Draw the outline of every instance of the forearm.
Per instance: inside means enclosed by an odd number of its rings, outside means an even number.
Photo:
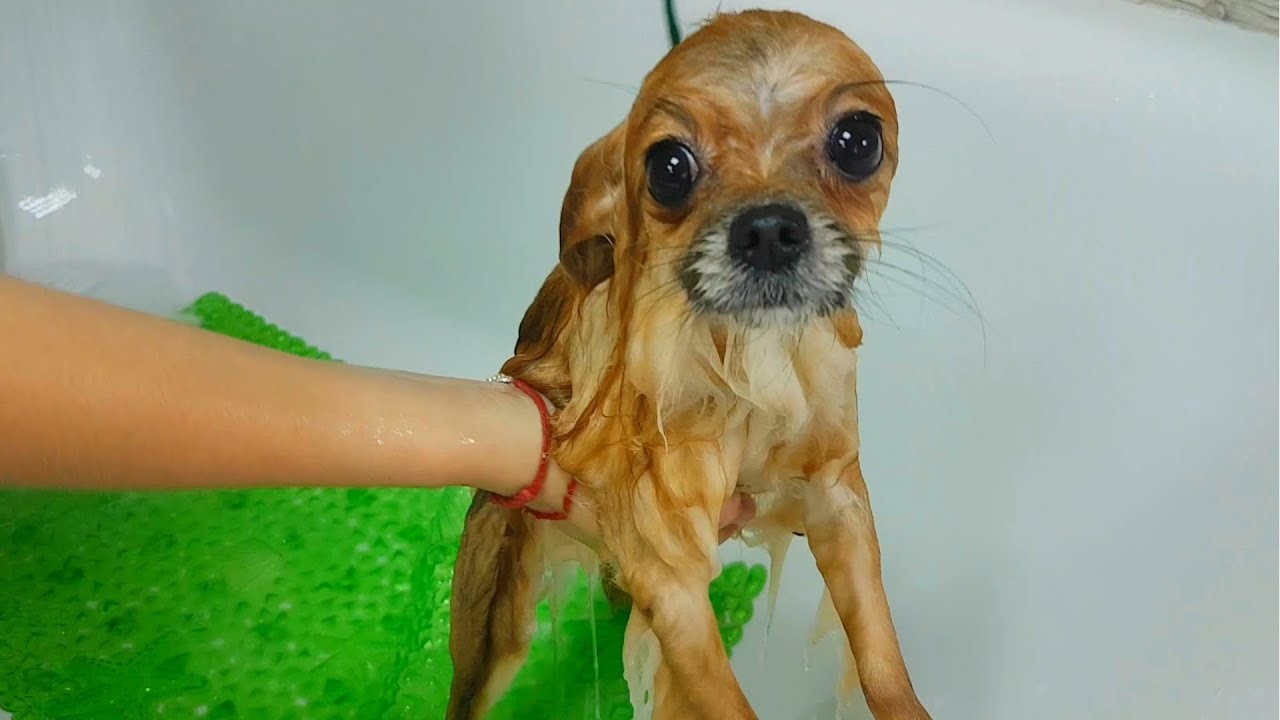
[[[264,486],[436,486],[466,483],[509,495],[528,482],[536,466],[540,440],[536,410],[527,398],[502,385],[369,370],[299,358],[160,319],[36,287],[0,276],[0,484],[93,489],[194,488]]]

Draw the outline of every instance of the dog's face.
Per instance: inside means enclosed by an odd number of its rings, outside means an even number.
[[[792,325],[848,307],[865,254],[879,242],[877,227],[886,205],[897,158],[897,119],[894,104],[878,70],[865,53],[839,31],[797,14],[752,12],[718,17],[671,52],[647,77],[626,122],[580,157],[562,218],[562,254],[590,285],[613,272],[615,263],[637,265],[654,286],[679,286],[692,312],[728,319],[747,326]]]

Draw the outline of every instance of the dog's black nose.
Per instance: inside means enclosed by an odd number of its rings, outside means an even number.
[[[728,240],[730,255],[755,269],[772,272],[782,270],[793,264],[810,246],[810,231],[806,215],[795,207],[781,204],[770,204],[750,208],[739,214],[730,225]]]

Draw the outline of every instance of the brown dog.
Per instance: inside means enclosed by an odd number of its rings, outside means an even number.
[[[502,371],[530,383],[558,406],[556,461],[579,479],[598,520],[601,546],[588,552],[554,526],[476,498],[468,518],[454,579],[451,648],[456,668],[449,714],[454,720],[481,718],[505,690],[524,658],[546,567],[578,553],[598,556],[633,602],[625,653],[634,703],[650,696],[656,718],[756,718],[732,672],[708,598],[708,584],[718,572],[717,522],[722,504],[737,488],[757,495],[761,507],[754,529],[765,534],[805,533],[849,642],[861,686],[876,720],[919,720],[929,717],[912,690],[881,580],[879,547],[859,459],[855,355],[862,336],[851,293],[868,253],[875,250],[898,154],[895,104],[872,60],[840,31],[797,14],[756,11],[718,16],[667,55],[646,79],[625,122],[586,150],[576,164],[562,210],[559,261],[521,322],[516,352]]]

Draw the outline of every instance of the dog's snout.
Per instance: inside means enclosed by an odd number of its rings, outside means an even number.
[[[807,250],[810,244],[810,231],[806,214],[791,205],[770,204],[749,208],[738,215],[731,224],[728,239],[730,254],[752,268],[770,272],[782,270],[796,262]]]

